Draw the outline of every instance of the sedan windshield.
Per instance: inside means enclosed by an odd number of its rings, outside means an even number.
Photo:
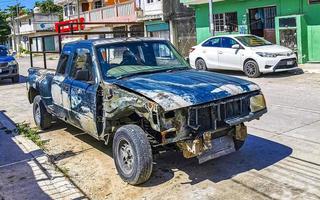
[[[237,39],[244,45],[248,47],[255,47],[259,46],[272,45],[272,43],[268,41],[258,37],[251,35],[247,36],[239,36],[235,38]]]
[[[8,52],[6,48],[4,47],[0,47],[0,56],[7,56],[8,54]]]
[[[188,68],[188,65],[175,49],[170,44],[165,41],[140,41],[136,42],[128,42],[115,44],[111,44],[101,45],[97,47],[97,53],[104,79],[111,78],[115,78],[119,79],[121,78],[139,74],[153,73],[162,71],[173,70],[178,70]]]

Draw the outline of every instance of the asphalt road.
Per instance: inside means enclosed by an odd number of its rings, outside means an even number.
[[[123,183],[116,173],[112,158],[111,150],[75,128],[62,124],[55,125],[51,130],[41,133],[41,137],[47,141],[47,152],[60,167],[66,168],[71,179],[92,199],[236,199],[320,199],[320,74],[308,74],[282,73],[268,75],[250,80],[259,84],[266,97],[269,112],[259,120],[247,123],[249,134],[248,140],[241,151],[203,164],[198,166],[196,159],[184,159],[180,153],[165,153],[155,160],[154,170],[152,178],[142,186],[134,187]],[[19,59],[21,70],[21,83],[12,85],[9,80],[0,82],[0,109],[15,122],[27,121],[33,123],[32,114],[32,107],[27,101],[24,82],[29,63],[27,58]],[[241,73],[228,72],[229,75],[245,78]],[[56,60],[50,60],[52,67]],[[40,56],[35,62],[39,63]]]

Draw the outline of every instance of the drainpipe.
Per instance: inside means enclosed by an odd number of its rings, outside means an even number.
[[[209,0],[209,20],[210,26],[209,24],[210,28],[210,32],[212,35],[213,36],[215,35],[214,28],[213,13],[213,5],[212,0]]]

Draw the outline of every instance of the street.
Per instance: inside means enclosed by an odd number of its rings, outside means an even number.
[[[45,151],[56,165],[63,169],[69,178],[91,199],[236,199],[320,199],[320,73],[299,73],[288,72],[264,75],[260,78],[250,80],[258,84],[265,95],[268,107],[268,113],[258,120],[247,123],[249,136],[243,148],[238,152],[199,165],[197,159],[184,159],[180,152],[167,152],[156,157],[152,176],[150,180],[139,186],[132,186],[124,183],[117,174],[112,157],[111,147],[107,146],[75,128],[60,122],[53,125],[51,129],[40,133],[41,139],[46,141]],[[4,80],[0,82],[0,111],[16,123],[27,122],[33,125],[32,106],[27,99],[25,84],[29,62],[29,57],[17,59],[20,65],[20,84],[11,84],[11,80]],[[229,75],[247,79],[241,72],[226,72]],[[51,58],[47,66],[55,66],[57,59]],[[41,63],[41,57],[35,57],[35,67]],[[41,187],[36,190],[41,193]]]

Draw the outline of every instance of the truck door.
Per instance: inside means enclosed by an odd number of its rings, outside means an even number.
[[[67,68],[68,64],[71,60],[70,59],[70,53],[69,51],[65,51],[61,53],[61,54],[56,73],[54,77],[53,78],[51,86],[52,96],[54,109],[56,114],[58,118],[65,119],[69,118],[68,117],[68,111],[70,108],[70,100],[69,95],[70,91],[71,81],[68,77]]]
[[[89,48],[77,48],[74,53],[72,61],[72,65],[70,73],[70,77],[72,80],[72,85],[70,91],[70,100],[71,104],[70,117],[71,122],[76,126],[80,128],[93,136],[97,137],[96,114],[96,97],[98,85],[95,81],[95,74],[92,59],[92,54]]]

